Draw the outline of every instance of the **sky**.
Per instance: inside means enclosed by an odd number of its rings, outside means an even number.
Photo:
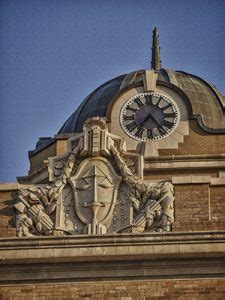
[[[117,76],[136,70],[150,68],[151,56],[152,30],[156,25],[160,35],[160,40],[162,67],[177,70],[181,70],[199,76],[215,85],[221,92],[225,93],[225,82],[224,78],[225,62],[224,50],[225,46],[225,0],[169,0],[76,0],[0,0],[0,135],[1,139],[0,154],[0,182],[15,182],[17,176],[23,176],[28,174],[29,167],[28,150],[33,150],[39,137],[55,136],[65,121],[87,95],[104,82]]]

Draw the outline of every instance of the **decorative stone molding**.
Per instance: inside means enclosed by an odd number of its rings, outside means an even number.
[[[131,234],[127,235],[122,234],[114,235],[80,235],[56,237],[22,238],[24,239],[12,238],[4,238],[0,239],[0,285],[12,285],[11,289],[17,284],[29,284],[42,283],[46,285],[51,282],[69,282],[100,280],[133,280],[134,278],[142,280],[151,279],[155,280],[173,278],[186,279],[201,278],[224,278],[225,260],[225,231],[214,231],[157,233],[157,237],[154,233]]]
[[[63,156],[51,157],[48,162],[49,184],[19,185],[17,201],[15,207],[17,211],[16,226],[18,236],[48,235],[113,234],[127,232],[135,233],[157,231],[170,231],[174,218],[174,195],[173,186],[170,182],[156,183],[148,183],[142,180],[143,165],[142,164],[143,158],[142,154],[126,152],[123,140],[119,137],[109,133],[106,121],[98,117],[89,119],[85,122],[83,134],[69,140],[69,152]]]

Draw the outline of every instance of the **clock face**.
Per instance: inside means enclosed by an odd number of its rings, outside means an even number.
[[[169,135],[176,127],[179,121],[180,117],[179,110],[177,104],[171,99],[162,94],[151,92],[153,93],[147,93],[139,94],[128,101],[125,104],[122,108],[120,116],[120,122],[123,129],[129,136],[137,140],[143,141],[152,140],[158,140],[163,138]]]

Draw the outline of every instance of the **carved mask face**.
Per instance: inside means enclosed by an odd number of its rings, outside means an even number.
[[[146,229],[149,229],[152,225],[154,222],[154,215],[152,214],[148,214],[148,216],[146,218]]]
[[[108,162],[103,159],[97,158],[84,161],[84,162],[79,169],[75,178],[75,182],[74,186],[75,190],[75,205],[77,214],[82,221],[87,224],[91,223],[94,218],[98,223],[105,224],[111,215],[116,201],[117,191],[121,179],[115,172],[112,166]]]

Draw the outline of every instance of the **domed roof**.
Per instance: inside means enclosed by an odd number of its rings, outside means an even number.
[[[217,89],[207,82],[196,76],[180,71],[166,70],[161,68],[160,50],[159,41],[159,35],[156,28],[154,28],[153,33],[151,68],[157,73],[158,73],[157,84],[166,85],[171,89],[175,89],[185,96],[190,107],[190,118],[194,118],[198,120],[200,126],[205,130],[209,132],[218,132],[225,131],[225,124],[223,111],[225,110],[225,98]],[[144,70],[140,70],[114,78],[99,87],[88,96],[81,104],[76,111],[72,114],[59,131],[59,134],[82,132],[84,121],[88,118],[97,116],[106,117],[108,107],[113,99],[125,88],[134,86],[143,85]]]
[[[181,71],[177,71],[161,69],[154,72],[158,73],[157,84],[166,85],[172,88],[176,88],[184,93],[188,99],[191,105],[192,117],[199,118],[199,120],[204,129],[220,130],[225,129],[225,123],[222,122],[223,116],[223,109],[225,109],[225,101],[224,96],[209,83],[198,77]],[[69,117],[60,130],[58,134],[67,133],[73,133],[82,132],[84,121],[89,118],[97,116],[106,117],[107,110],[113,98],[115,98],[120,92],[128,87],[137,86],[143,84],[144,69],[117,77],[103,84],[86,97],[75,112]]]
[[[112,98],[117,94],[126,75],[122,75],[111,80],[105,83],[96,89],[89,95],[86,97],[77,109],[69,118],[64,124],[58,133],[68,133],[81,132],[83,128],[84,121],[91,117],[98,116],[105,117],[108,106]]]
[[[225,133],[225,119],[224,115],[225,107],[225,96],[220,93],[213,85],[198,77],[181,71],[177,71],[162,69],[161,66],[159,40],[157,29],[154,27],[153,34],[152,55],[151,68],[158,74],[157,81],[158,86],[162,85],[174,90],[182,95],[185,99],[189,109],[189,119],[197,119],[197,120],[202,129],[209,133]],[[64,134],[77,133],[82,132],[85,120],[89,118],[98,116],[103,117],[107,117],[107,111],[112,102],[120,93],[129,88],[140,86],[144,84],[145,70],[140,70],[119,76],[105,83],[94,90],[91,94],[86,97],[77,109],[68,119],[64,124],[57,135]],[[34,155],[39,151],[53,143],[55,139],[49,138],[40,138],[36,145],[36,149],[32,151],[29,151],[29,155]]]

